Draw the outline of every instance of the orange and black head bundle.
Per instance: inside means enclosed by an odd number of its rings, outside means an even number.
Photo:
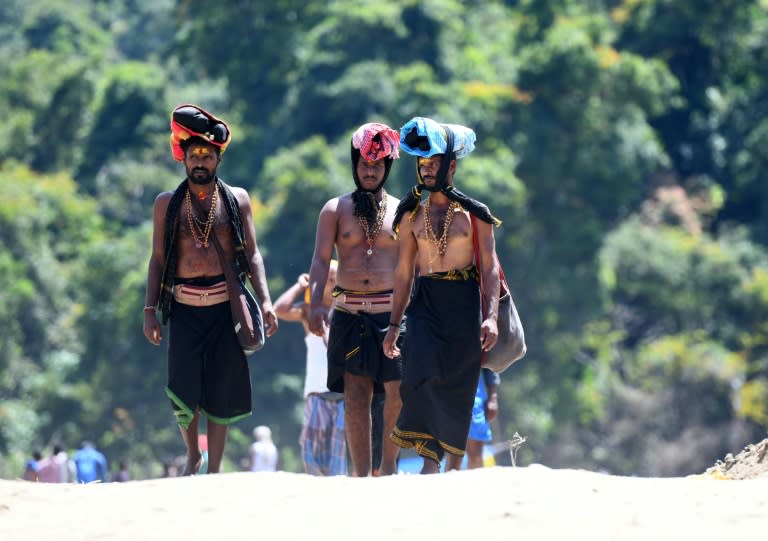
[[[170,142],[173,158],[181,162],[184,158],[184,151],[185,143],[193,138],[198,138],[215,147],[220,155],[226,150],[231,140],[231,131],[226,123],[201,107],[191,104],[183,104],[176,107],[171,114],[170,123],[171,131]]]

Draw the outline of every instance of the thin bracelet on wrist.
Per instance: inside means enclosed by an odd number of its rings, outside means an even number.
[[[145,307],[144,305],[143,311],[146,312],[150,311],[154,312],[157,310],[155,306],[151,305],[146,305]]]
[[[391,322],[390,321],[389,326],[392,327],[400,328],[400,324],[396,324],[396,323]]]

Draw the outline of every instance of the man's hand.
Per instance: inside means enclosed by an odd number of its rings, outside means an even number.
[[[145,336],[150,343],[154,345],[159,345],[162,339],[162,332],[160,324],[154,311],[144,311],[144,320],[143,331]]]
[[[308,324],[310,332],[314,334],[323,337],[328,327],[328,308],[322,305],[314,306],[315,307],[310,306],[309,315],[309,320]]]
[[[400,334],[400,327],[389,326],[382,344],[384,354],[391,359],[400,356],[401,352],[397,345],[397,340]]]
[[[497,319],[489,318],[484,320],[481,326],[480,332],[481,346],[483,351],[487,352],[495,345],[498,339],[498,332]]]
[[[262,310],[264,319],[265,329],[265,336],[270,337],[276,333],[278,329],[278,320],[274,309],[271,304],[266,304],[262,306]]]
[[[307,288],[309,285],[309,275],[308,273],[304,273],[298,276],[297,283],[302,289]]]

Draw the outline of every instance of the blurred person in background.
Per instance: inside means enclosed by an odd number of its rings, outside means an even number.
[[[68,458],[66,453],[58,443],[53,446],[52,454],[48,457],[44,458],[40,463],[40,467],[39,478],[40,482],[51,483],[60,483],[69,482],[69,477]]]
[[[326,325],[322,335],[313,334],[309,329],[310,300],[309,295],[309,273],[303,273],[297,278],[296,282],[277,299],[274,305],[277,317],[288,321],[299,322],[303,325],[306,348],[306,370],[304,384],[304,396],[305,402],[302,430],[299,441],[302,451],[302,459],[305,473],[321,476],[336,475],[348,475],[347,450],[344,428],[344,393],[332,392],[327,387],[328,364],[327,355],[328,334]],[[322,303],[326,311],[330,313],[333,305],[332,291],[336,284],[337,260],[331,260],[327,279],[322,298]]]
[[[94,447],[93,443],[89,441],[84,441],[80,449],[76,451],[73,457],[76,470],[76,478],[78,483],[89,483],[98,481],[106,483],[108,470],[106,457]]]
[[[255,472],[272,471],[276,471],[278,462],[278,451],[272,439],[271,429],[263,424],[253,429],[254,442],[250,445],[250,471]]]
[[[42,459],[42,453],[39,451],[34,451],[32,459],[26,461],[24,466],[23,479],[27,481],[37,482],[39,479],[40,463]]]

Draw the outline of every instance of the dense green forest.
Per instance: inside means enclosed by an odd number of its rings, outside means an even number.
[[[174,105],[195,102],[230,122],[234,136],[219,171],[224,180],[250,191],[273,300],[310,265],[318,211],[327,198],[353,189],[349,158],[350,133],[363,122],[380,121],[398,128],[416,114],[473,127],[478,149],[458,166],[456,185],[489,205],[504,223],[496,232],[498,250],[526,329],[528,355],[503,374],[497,438],[527,437],[516,461],[638,475],[678,475],[700,472],[723,455],[764,437],[768,418],[768,102],[768,0],[394,0],[266,1],[209,2],[202,0],[4,0],[0,7],[0,106],[6,123],[0,133],[0,169],[5,194],[0,200],[0,478],[18,478],[30,453],[59,441],[71,449],[90,438],[113,461],[128,459],[134,479],[159,475],[161,462],[184,452],[165,394],[165,350],[146,343],[141,328],[154,196],[177,185],[184,173],[170,155],[168,118]],[[270,424],[281,453],[281,468],[298,472],[304,354],[301,326],[285,322],[263,350],[251,359],[255,414],[232,429],[224,470],[238,470],[255,424]],[[414,160],[406,155],[394,165],[386,189],[399,197],[415,183]]]

